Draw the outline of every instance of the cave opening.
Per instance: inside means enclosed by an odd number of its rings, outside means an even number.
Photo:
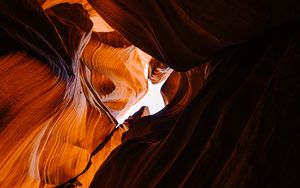
[[[146,94],[135,104],[131,106],[125,114],[118,118],[117,119],[118,123],[121,124],[130,116],[134,114],[136,112],[143,106],[147,106],[149,109],[150,115],[152,115],[158,112],[164,108],[165,106],[162,96],[160,92],[162,87],[166,80],[167,79],[164,79],[158,83],[154,83],[154,85],[148,78],[148,90]],[[146,78],[148,77],[149,57],[148,58],[141,58],[144,60],[142,60],[145,66],[144,73]],[[148,55],[143,52],[142,51],[143,54]],[[144,61],[148,61],[147,63]]]

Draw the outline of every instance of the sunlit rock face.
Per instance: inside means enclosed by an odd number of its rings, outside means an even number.
[[[107,33],[94,33],[82,56],[82,61],[85,66],[86,64],[85,74],[88,80],[87,80],[99,95],[101,100],[109,110],[114,117],[121,117],[128,109],[128,108],[138,101],[147,92],[147,81],[144,74],[145,65],[140,58],[137,48],[129,43],[126,39],[123,39],[121,35],[115,32],[111,32]]]
[[[148,74],[148,79],[154,84],[160,83],[162,81],[167,79],[172,72],[172,69],[166,65],[153,58],[152,58],[150,62],[149,61]]]
[[[0,187],[160,187],[241,187],[245,188],[262,187],[299,187],[299,139],[300,135],[298,114],[300,103],[300,57],[299,53],[300,35],[300,3],[295,0],[265,2],[239,1],[157,1],[52,0],[1,0],[0,8]],[[148,108],[144,106],[120,125],[116,120],[145,95],[148,89],[148,80],[154,84],[164,81],[161,92],[166,107],[152,116]]]
[[[0,183],[1,187],[43,187],[77,183],[87,187],[93,178],[94,174],[113,148],[120,144],[123,126],[115,129],[117,124],[115,117],[143,96],[147,89],[147,83],[144,73],[144,65],[135,47],[115,32],[107,33],[92,33],[93,24],[89,19],[88,13],[80,4],[57,4],[44,10],[33,2],[21,1],[19,13],[11,11],[16,4],[12,1],[6,4],[1,3],[1,14],[4,18],[1,24],[1,35],[12,48],[1,52],[0,64],[1,96],[0,100],[1,124],[1,136],[0,147],[7,152],[1,153],[0,167],[1,175]],[[21,9],[27,10],[28,15],[23,15]],[[124,67],[123,72],[118,71],[117,67]],[[32,23],[31,17],[39,17]],[[2,43],[1,48],[5,49],[6,43]],[[112,139],[106,140],[111,135]],[[101,146],[105,143],[105,147]],[[78,177],[73,181],[69,181]]]

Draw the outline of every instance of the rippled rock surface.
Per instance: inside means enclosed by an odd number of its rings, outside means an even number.
[[[298,113],[300,104],[300,27],[300,4],[297,0],[253,1],[195,1],[144,1],[130,0],[126,1],[82,0],[71,1],[65,0],[1,0],[0,8],[0,187],[149,187],[241,187],[245,188],[262,187],[299,187],[299,153],[300,122]],[[143,107],[120,125],[116,120],[148,92],[148,80],[155,84],[166,80],[160,91],[166,106],[156,114],[150,115],[147,107]]]

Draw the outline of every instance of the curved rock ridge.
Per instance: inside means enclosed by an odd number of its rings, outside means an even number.
[[[115,48],[125,48],[131,46],[132,44],[120,34],[118,32],[114,31],[110,32],[93,32],[92,35],[92,40],[97,41]],[[90,41],[92,42],[94,41]]]
[[[81,58],[84,65],[86,65],[85,73],[87,76],[88,81],[97,92],[101,100],[107,107],[113,116],[117,118],[121,116],[134,104],[144,96],[148,88],[148,84],[144,74],[144,65],[137,51],[137,48],[131,45],[117,33],[113,32],[114,33],[94,33]]]
[[[129,132],[123,133],[122,144],[114,150],[98,171],[90,187],[140,187],[144,185],[148,187],[274,187],[291,187],[298,186],[299,154],[298,150],[299,142],[299,119],[295,113],[300,103],[299,98],[300,68],[299,63],[299,38],[300,34],[299,25],[295,24],[286,25],[268,32],[257,39],[227,49],[204,67],[198,69],[197,77],[202,73],[204,80],[199,88],[199,81],[191,85],[191,95],[184,95],[185,91],[179,92],[181,88],[187,85],[182,82],[182,73],[173,72],[165,84],[176,85],[172,95],[167,95],[166,100],[169,104],[162,111],[155,115],[142,118],[130,127]],[[187,96],[190,101],[187,105],[178,110],[181,106],[175,104],[181,104]],[[179,93],[182,94],[179,101],[175,101]],[[117,175],[118,181],[113,180]],[[123,158],[130,155],[130,159]],[[196,81],[194,77],[189,80]]]
[[[7,152],[1,153],[0,173],[0,187],[51,187],[65,184],[75,178],[85,187],[89,185],[97,169],[109,154],[121,141],[121,136],[125,129],[121,127],[116,128],[117,122],[107,108],[105,103],[124,100],[116,110],[122,111],[128,103],[133,103],[142,96],[147,89],[146,81],[141,63],[135,47],[115,32],[109,33],[99,33],[95,35],[103,41],[100,64],[92,61],[90,71],[87,64],[79,61],[85,47],[94,44],[90,43],[92,23],[89,19],[88,13],[81,5],[64,3],[56,5],[44,11],[38,5],[30,1],[21,1],[16,12],[12,10],[15,1],[11,1],[6,4],[1,3],[1,32],[2,36],[12,46],[6,51],[2,51],[0,59],[0,91],[1,133],[0,149]],[[116,70],[109,70],[106,57],[115,57],[115,64],[110,64],[111,68],[124,66],[127,75],[116,74]],[[101,91],[108,93],[113,90],[115,94],[110,100],[100,95],[97,84],[100,84]],[[105,87],[110,78],[114,78],[113,89]],[[37,17],[35,24],[28,18]],[[130,98],[124,98],[130,94],[128,90],[134,93]],[[1,43],[1,49],[5,49],[6,43]],[[132,79],[126,79],[133,73]],[[103,77],[109,73],[111,77]],[[93,36],[91,41],[95,41]],[[24,11],[27,15],[23,15]],[[118,82],[122,82],[123,86]]]
[[[138,119],[123,136],[121,145],[113,151],[97,172],[91,187],[236,187],[298,187],[299,155],[299,119],[295,113],[299,104],[299,44],[299,2],[292,0],[286,2],[279,0],[270,2],[238,1],[224,2],[218,1],[166,1],[162,2],[146,1],[101,1],[88,0],[91,4],[107,22],[120,32],[132,43],[162,62],[177,70],[187,70],[204,62],[208,64],[197,74],[205,79],[199,84],[192,84],[192,95],[187,95],[179,90],[187,84],[180,84],[184,76],[180,73],[174,72],[165,87],[172,88],[172,94],[166,92],[165,101],[168,105],[158,114]],[[184,106],[171,104],[177,100],[178,105],[183,101]],[[181,97],[176,97],[181,93]]]
[[[244,188],[263,187],[299,187],[300,131],[299,127],[300,85],[300,3],[296,0],[249,1],[193,0],[139,1],[69,0],[1,0],[0,8],[0,187],[8,188],[13,187],[122,187],[126,188],[153,187],[195,187],[223,188],[240,187]],[[148,107],[143,106],[120,125],[116,119],[123,115],[129,108],[144,96],[148,89],[148,82],[159,83],[166,79],[160,91],[166,106],[156,114],[150,115]]]
[[[149,63],[148,72],[148,79],[154,84],[160,83],[162,81],[167,79],[172,72],[172,69],[153,58],[152,58]]]
[[[177,0],[155,1],[147,0],[143,1],[131,0],[127,1],[117,0],[113,1],[99,0],[87,0],[101,16],[115,29],[124,35],[133,44],[158,60],[165,63],[175,70],[184,71],[196,66],[201,62],[205,62],[216,55],[223,48],[231,45],[240,43],[250,39],[269,28],[299,17],[299,6],[295,0],[291,0],[285,1],[281,0],[257,2],[251,1],[242,1],[233,0],[229,2],[218,0],[211,1],[205,0]]]
[[[25,0],[21,1],[14,0],[10,1],[0,1],[0,10],[1,22],[0,29],[5,42],[1,44],[1,48],[5,49],[5,44],[14,44],[10,47],[10,51],[16,51],[25,50],[37,57],[43,62],[49,65],[55,74],[65,79],[73,76],[72,63],[72,59],[63,43],[62,38],[58,35],[57,30],[50,19],[37,3],[32,2]],[[32,18],[36,18],[33,23]]]

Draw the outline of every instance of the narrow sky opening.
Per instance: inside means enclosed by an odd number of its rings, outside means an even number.
[[[160,83],[154,84],[149,80],[148,81],[148,90],[144,97],[134,105],[130,107],[130,109],[121,117],[116,119],[119,123],[123,123],[128,117],[132,115],[136,112],[143,106],[148,106],[150,113],[150,114],[154,114],[161,110],[161,109],[165,107],[165,105],[162,96],[160,92],[162,86],[166,80],[161,81]],[[150,61],[151,57],[147,54],[139,49],[138,48],[138,52],[145,67],[144,72],[146,79],[148,76],[148,63],[145,63]]]
[[[143,98],[134,105],[130,107],[130,108],[122,117],[118,118],[117,119],[118,123],[123,123],[129,116],[134,114],[137,111],[143,106],[148,106],[150,113],[150,114],[154,114],[159,111],[163,108],[165,107],[162,97],[160,93],[160,90],[165,81],[165,80],[157,84],[153,84],[148,79],[148,91]],[[97,16],[98,17],[91,17],[91,20],[94,22],[93,31],[98,32],[109,32],[114,31],[102,18]],[[145,67],[144,73],[147,79],[148,75],[148,63],[152,57],[141,50],[137,49],[141,59]]]
[[[129,116],[133,114],[137,111],[143,106],[148,106],[150,113],[150,114],[154,114],[159,111],[163,108],[165,107],[165,105],[163,101],[163,99],[160,93],[160,90],[162,86],[165,81],[163,81],[157,84],[152,84],[151,81],[148,81],[148,87],[149,85],[148,91],[143,98],[129,109],[122,117],[117,119],[119,123],[123,123]]]

